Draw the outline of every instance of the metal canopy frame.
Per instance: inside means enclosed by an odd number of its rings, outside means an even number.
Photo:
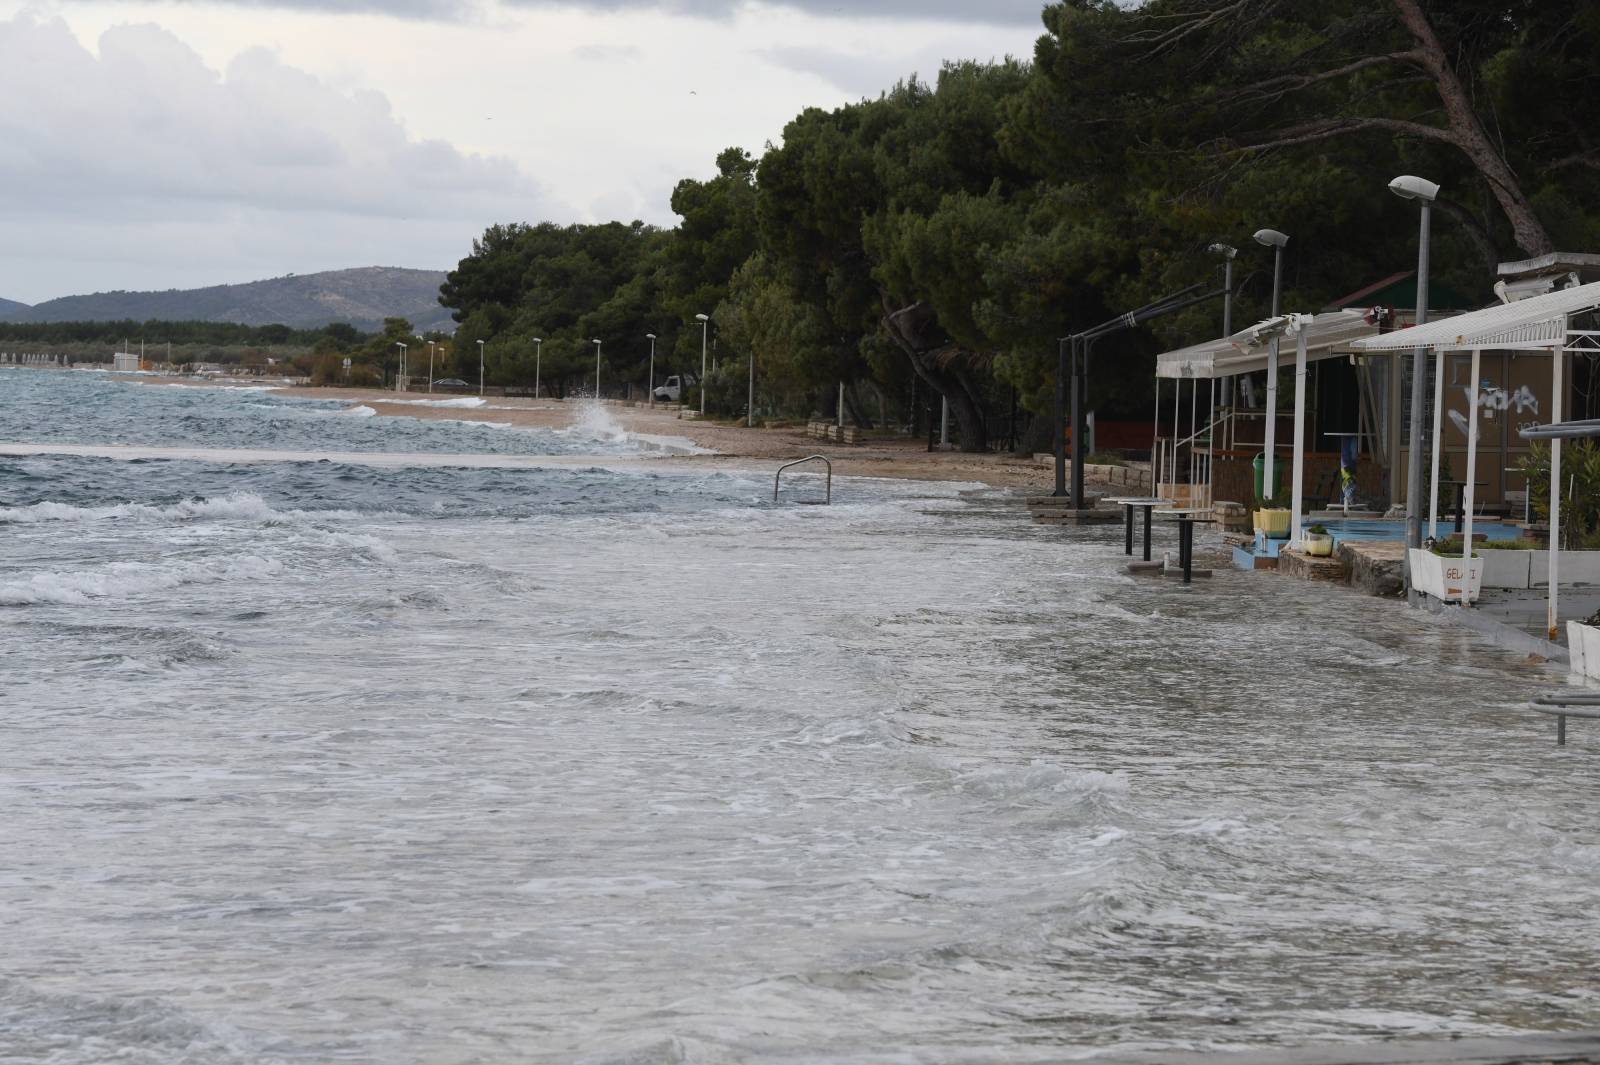
[[[1267,396],[1263,485],[1271,485],[1276,457],[1277,388],[1273,387],[1278,370],[1278,341],[1288,336],[1296,345],[1293,455],[1291,473],[1291,545],[1298,545],[1303,537],[1303,523],[1306,379],[1310,362],[1353,354],[1355,340],[1376,335],[1379,327],[1367,322],[1361,310],[1341,310],[1317,314],[1287,313],[1268,318],[1230,336],[1162,354],[1157,358],[1157,378],[1202,379],[1265,371],[1270,375]]]

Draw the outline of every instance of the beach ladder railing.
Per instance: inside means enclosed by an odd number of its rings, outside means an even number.
[[[774,482],[773,503],[777,502],[779,498],[779,490],[782,473],[790,468],[814,461],[820,461],[826,465],[825,496],[823,501],[809,500],[796,500],[797,503],[826,505],[831,503],[831,486],[832,468],[831,461],[823,455],[811,455],[782,465],[776,472]]]

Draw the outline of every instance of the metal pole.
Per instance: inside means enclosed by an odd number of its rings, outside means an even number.
[[[1233,286],[1233,260],[1230,258],[1225,261],[1225,288],[1223,310],[1223,337],[1232,336],[1231,323],[1232,319],[1231,294]],[[1234,401],[1233,390],[1234,383],[1233,375],[1224,378],[1222,391],[1223,405],[1231,407]]]
[[[1073,377],[1071,390],[1072,402],[1072,486],[1071,505],[1073,509],[1085,509],[1084,474],[1086,434],[1082,430],[1084,419],[1084,402],[1086,395],[1086,370],[1090,347],[1090,339],[1081,335],[1073,338],[1071,355]]]
[[[536,339],[536,368],[535,391],[535,399],[539,398],[540,390],[540,375],[542,356],[542,339]]]
[[[436,342],[430,340],[429,383],[428,390],[430,394],[434,391],[434,362],[435,358]]]
[[[948,432],[949,412],[948,397],[942,397],[941,406],[940,429],[940,445],[941,449],[948,447]]]
[[[1560,487],[1562,439],[1558,437],[1551,439],[1548,562],[1547,639],[1556,640],[1558,628],[1560,526]],[[1559,424],[1562,418],[1565,356],[1558,346],[1552,352],[1551,424]]]
[[[1154,383],[1154,407],[1152,423],[1151,475],[1151,496],[1155,495],[1155,486],[1160,483],[1160,477],[1161,457],[1157,446],[1159,433],[1160,416],[1159,412],[1161,379],[1158,375]]]
[[[704,418],[706,414],[706,378],[708,318],[702,316],[700,319],[702,327],[702,374],[700,380],[700,406],[699,417]]]
[[[1432,425],[1431,481],[1429,499],[1428,538],[1437,539],[1437,532],[1440,487],[1439,483],[1441,459],[1444,446],[1442,434],[1442,413],[1444,402],[1444,383],[1446,363],[1446,353],[1436,349],[1434,360],[1434,407]]]
[[[650,342],[649,387],[647,403],[650,408],[653,408],[654,400],[654,362],[655,354],[656,338],[653,334],[649,336]]]
[[[747,410],[747,427],[753,427],[754,373],[754,351],[752,346],[749,355],[749,368]]]
[[[1478,385],[1481,349],[1473,348],[1471,356],[1468,445],[1465,480],[1462,490],[1465,497],[1465,508],[1463,534],[1463,567],[1461,603],[1466,606],[1470,601],[1470,578],[1473,548],[1473,517],[1475,489],[1476,451],[1479,433],[1479,399],[1480,389]]]
[[[1425,396],[1425,379],[1427,371],[1426,350],[1418,346],[1412,353],[1412,377],[1406,503],[1407,548],[1421,548],[1420,510],[1420,486],[1422,478],[1422,414]],[[1421,210],[1415,325],[1426,324],[1428,311],[1428,283],[1431,203],[1422,199]],[[1404,569],[1408,600],[1414,606],[1420,597],[1411,587],[1409,564]],[[1436,493],[1438,455],[1434,454],[1433,479]],[[1430,536],[1434,535],[1435,516],[1430,518]],[[1442,371],[1442,355],[1439,369]]]
[[[484,393],[484,341],[480,339],[477,341],[480,351],[480,398]]]
[[[1302,537],[1302,515],[1304,480],[1304,423],[1306,404],[1307,378],[1307,341],[1305,328],[1301,327],[1297,333],[1295,377],[1294,428],[1292,486],[1291,542],[1299,549]]]
[[[1178,452],[1180,431],[1179,424],[1181,405],[1182,378],[1176,378],[1175,383],[1173,430],[1171,447],[1172,453],[1169,481],[1173,488],[1173,495],[1176,499],[1178,480]]]
[[[1061,336],[1058,340],[1058,353],[1055,386],[1053,448],[1055,464],[1055,486],[1053,495],[1059,497],[1067,495],[1065,442],[1066,412],[1065,388],[1068,371],[1067,346],[1069,338]]]
[[[598,338],[594,342],[596,349],[596,367],[595,376],[596,380],[595,399],[598,404],[601,398],[600,389],[601,357],[602,343]]]
[[[838,388],[836,410],[836,426],[842,429],[844,420],[845,398],[845,389],[844,382],[840,381],[838,384]]]
[[[1269,343],[1269,354],[1267,376],[1267,407],[1265,429],[1262,490],[1265,497],[1271,494],[1275,464],[1277,380],[1279,361],[1279,335],[1275,332]],[[1283,248],[1275,245],[1274,277],[1271,310],[1271,317],[1276,318],[1280,313]]]

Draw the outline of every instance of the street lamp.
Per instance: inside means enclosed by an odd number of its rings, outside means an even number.
[[[596,381],[595,400],[597,404],[600,402],[600,383],[601,361],[602,341],[597,338],[592,340],[596,348],[596,366],[595,377]]]
[[[649,383],[647,397],[647,405],[653,409],[654,391],[654,365],[656,334],[649,333],[645,335],[650,341]]]
[[[1408,436],[1409,444],[1406,500],[1407,547],[1420,548],[1421,541],[1419,488],[1422,468],[1422,411],[1425,396],[1426,356],[1423,347],[1416,347],[1412,355],[1411,407]],[[1416,176],[1404,175],[1389,182],[1389,190],[1403,199],[1419,201],[1420,207],[1420,233],[1416,291],[1415,324],[1421,325],[1427,322],[1431,207],[1439,192],[1439,185]],[[1432,489],[1430,495],[1430,536],[1436,535],[1439,454],[1436,448],[1432,460]],[[1443,353],[1438,356],[1435,374],[1435,439],[1437,439],[1442,402],[1443,371]],[[1408,600],[1415,603],[1418,595],[1411,586],[1409,570],[1405,567]]]
[[[400,370],[396,384],[396,390],[401,391],[400,384],[405,375],[405,360],[407,347],[405,343],[401,342],[396,342],[396,346],[400,348],[399,364]]]
[[[484,349],[485,341],[480,339],[476,341],[480,351],[480,398],[484,393]]]
[[[1269,363],[1267,373],[1267,412],[1265,432],[1262,489],[1264,498],[1271,493],[1275,461],[1276,402],[1279,347],[1279,331],[1275,331],[1269,342]],[[1270,317],[1275,318],[1280,314],[1283,251],[1290,239],[1287,235],[1273,229],[1260,229],[1252,235],[1257,244],[1274,248],[1274,275]]]
[[[434,364],[436,341],[428,341],[430,354],[429,367],[429,385],[428,390],[430,394],[433,392],[434,370]]]
[[[754,370],[754,348],[752,344],[748,354],[749,368],[747,402],[747,427],[753,427]]]
[[[538,337],[532,337],[533,341],[536,345],[536,368],[535,391],[535,399],[539,399],[540,387],[540,367],[542,352],[542,338]]]
[[[1219,242],[1209,245],[1208,252],[1220,256],[1224,262],[1223,337],[1231,336],[1231,305],[1234,261],[1238,253],[1236,247]],[[1232,407],[1232,377],[1228,376],[1220,382],[1213,377],[1208,415],[1208,436],[1211,447],[1209,462],[1214,468],[1216,421],[1216,413],[1219,401],[1219,384],[1221,391],[1220,399],[1223,407]],[[1193,445],[1191,441],[1191,479],[1195,484]],[[1192,395],[1192,406],[1196,400]]]
[[[702,329],[702,374],[700,380],[700,409],[699,416],[703,418],[706,413],[706,371],[707,349],[707,330],[709,319],[708,315],[701,313],[695,315],[695,319],[701,323]]]

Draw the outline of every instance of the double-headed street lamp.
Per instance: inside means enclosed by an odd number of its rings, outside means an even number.
[[[703,418],[706,413],[706,378],[707,340],[709,316],[701,313],[695,315],[695,319],[700,322],[702,329],[702,372],[700,380],[700,408],[699,416]]]
[[[596,364],[595,379],[596,383],[595,392],[595,400],[597,404],[600,400],[600,383],[601,361],[602,341],[598,338],[591,340],[596,348]]]
[[[477,342],[480,354],[480,398],[484,393],[484,349],[485,341],[480,338]]]
[[[1406,507],[1406,527],[1408,548],[1421,547],[1420,508],[1419,491],[1422,479],[1422,415],[1425,394],[1426,358],[1425,349],[1413,348]],[[1431,209],[1440,189],[1439,185],[1422,178],[1408,175],[1398,177],[1389,183],[1389,190],[1404,199],[1419,201],[1420,207],[1420,228],[1415,325],[1427,323],[1428,309],[1429,258]],[[1430,502],[1430,536],[1436,533],[1439,454],[1435,448],[1431,466],[1433,485]],[[1436,371],[1434,419],[1436,439],[1442,405],[1443,357],[1441,353]],[[1407,599],[1415,600],[1418,594],[1411,587],[1407,568]]]
[[[532,339],[536,346],[536,366],[535,389],[535,399],[539,398],[540,388],[540,367],[542,352],[542,338],[538,337],[533,337]]]
[[[656,334],[649,333],[645,335],[650,341],[649,382],[647,397],[647,405],[653,409],[654,391],[654,365]]]
[[[1262,490],[1264,498],[1272,493],[1275,460],[1276,407],[1279,349],[1279,331],[1275,331],[1269,342],[1267,378],[1267,414],[1265,430]],[[1283,253],[1290,238],[1282,232],[1263,228],[1252,235],[1256,243],[1274,248],[1274,270],[1270,317],[1276,318],[1280,313]]]

